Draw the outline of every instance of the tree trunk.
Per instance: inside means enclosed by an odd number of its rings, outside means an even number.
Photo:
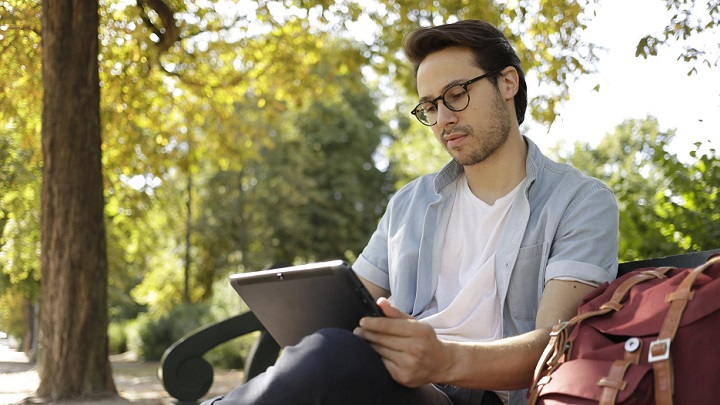
[[[192,174],[188,168],[187,174],[186,193],[187,191],[186,210],[186,223],[185,246],[184,282],[183,295],[183,303],[190,303],[190,278],[191,256],[191,243],[192,221]]]
[[[43,169],[41,234],[41,303],[40,322],[41,334],[40,385],[37,392],[38,397],[55,400],[95,397],[102,395],[117,396],[108,356],[107,327],[107,259],[105,233],[99,102],[100,96],[98,65],[98,0],[42,0],[42,66],[44,94],[43,99],[42,133]]]
[[[23,297],[22,301],[24,324],[24,334],[22,351],[31,359],[34,359],[35,342],[37,331],[35,325],[36,312],[34,303],[26,297]]]
[[[238,228],[239,236],[239,246],[242,253],[241,260],[243,271],[249,271],[251,264],[249,248],[248,224],[249,220],[248,216],[246,213],[246,203],[245,192],[243,188],[243,182],[245,170],[244,166],[239,172],[238,178],[239,180],[237,185],[239,194],[237,208],[237,217],[239,220]]]

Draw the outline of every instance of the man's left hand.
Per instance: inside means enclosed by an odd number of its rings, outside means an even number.
[[[368,317],[361,319],[360,326],[355,329],[354,333],[368,341],[379,355],[394,380],[403,385],[410,387],[416,387],[424,384],[436,382],[442,382],[447,379],[440,377],[449,371],[452,364],[452,352],[446,343],[438,339],[432,327],[404,313],[391,305],[387,298],[380,298],[377,302],[386,317]]]

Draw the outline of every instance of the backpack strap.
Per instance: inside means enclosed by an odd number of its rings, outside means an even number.
[[[682,316],[688,302],[694,298],[693,286],[698,276],[715,263],[720,261],[720,257],[714,257],[704,264],[695,268],[685,277],[676,290],[666,296],[666,302],[670,302],[670,307],[659,332],[657,340],[650,342],[648,360],[653,366],[655,381],[655,399],[657,405],[671,405],[673,401],[672,397],[674,393],[672,364],[670,354],[670,346],[679,327]]]
[[[659,267],[654,269],[649,269],[641,271],[624,281],[621,285],[617,287],[613,295],[609,301],[599,307],[603,310],[607,308],[617,311],[620,310],[623,306],[622,302],[632,287],[642,282],[652,279],[662,279],[666,277],[665,274],[670,270],[676,267]],[[609,312],[605,310],[602,314]]]
[[[623,306],[623,301],[631,289],[638,284],[651,279],[663,279],[668,271],[676,267],[661,267],[657,268],[640,271],[622,282],[616,289],[609,301],[603,304],[596,311],[589,311],[575,316],[569,321],[560,324],[561,327],[573,326],[581,321],[589,318],[606,314],[612,311],[619,311]]]
[[[625,354],[624,359],[614,361],[611,366],[607,376],[600,379],[597,384],[603,388],[599,401],[599,405],[614,405],[616,401],[618,393],[626,388],[628,382],[624,380],[627,371],[630,366],[638,364],[642,353],[642,340],[635,338],[629,338],[625,344]]]

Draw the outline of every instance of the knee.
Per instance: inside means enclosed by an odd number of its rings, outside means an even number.
[[[275,365],[245,385],[246,392],[259,392],[265,403],[290,403],[286,400],[292,397],[292,403],[378,403],[379,393],[375,390],[369,390],[368,387],[388,387],[392,381],[384,366],[380,357],[366,341],[349,331],[340,329],[323,329],[306,337],[296,345],[286,347]],[[247,401],[242,403],[260,403]]]
[[[345,347],[349,348],[358,347],[366,348],[370,346],[366,341],[348,330],[337,328],[325,328],[318,331],[314,334],[323,344],[332,347]]]
[[[313,356],[321,357],[326,356],[333,358],[337,356],[347,356],[348,354],[369,355],[376,355],[374,351],[366,341],[347,330],[338,328],[326,328],[320,330],[313,334],[306,337],[297,345],[286,349],[286,350],[299,350],[307,352],[312,352]]]
[[[365,340],[344,329],[332,328],[326,328],[306,337],[295,346],[285,348],[283,355],[290,364],[300,363],[305,371],[315,370],[315,372],[327,372],[331,370],[348,369],[358,371],[384,369],[380,357]]]

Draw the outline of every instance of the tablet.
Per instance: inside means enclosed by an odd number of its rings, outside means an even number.
[[[361,318],[367,316],[382,316],[382,312],[371,295],[361,282],[348,263],[340,260],[230,275],[230,281],[232,286],[271,335],[281,347],[295,345],[304,337],[326,327],[334,327],[352,330],[357,327]]]

